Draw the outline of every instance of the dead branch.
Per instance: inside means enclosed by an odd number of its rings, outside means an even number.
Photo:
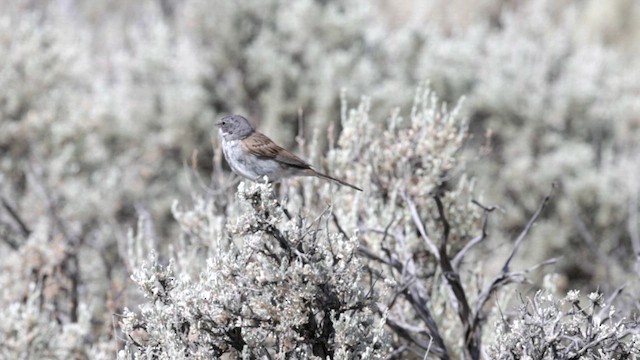
[[[440,334],[438,327],[429,310],[426,306],[427,302],[420,294],[416,286],[410,286],[405,292],[405,296],[410,302],[419,315],[423,320],[429,330],[429,334],[432,338],[436,349],[442,349],[442,353],[437,355],[442,359],[449,359],[449,357],[446,346]]]
[[[449,357],[446,348],[442,348],[437,345],[432,344],[430,345],[431,341],[427,342],[413,335],[413,331],[406,328],[401,324],[392,319],[387,319],[386,324],[399,336],[403,338],[416,345],[422,349],[430,352],[434,354],[442,359],[449,359]]]
[[[599,310],[598,317],[603,320],[601,321],[603,322],[609,319],[609,311],[612,305],[615,300],[622,292],[626,286],[627,285],[623,285],[619,287],[609,296],[610,297],[606,300],[605,304],[600,311]]]
[[[513,250],[505,262],[500,273],[496,275],[492,281],[485,287],[478,297],[475,306],[474,318],[471,324],[471,330],[475,330],[479,325],[482,313],[482,309],[492,294],[498,289],[510,283],[519,283],[524,281],[524,274],[532,270],[548,264],[555,263],[556,259],[552,259],[535,266],[533,268],[523,272],[510,272],[509,267],[511,262],[515,256],[522,242],[526,237],[533,225],[539,217],[542,211],[548,203],[556,185],[552,184],[550,191],[545,197],[540,205],[516,240]]]
[[[508,273],[510,264],[512,260],[516,254],[521,244],[526,237],[533,226],[539,217],[542,211],[547,205],[554,190],[557,184],[553,183],[549,192],[545,197],[542,202],[525,227],[516,240],[514,247],[510,255],[507,260],[506,260],[502,269],[502,273]]]
[[[418,213],[415,203],[408,197],[404,191],[400,192],[400,194],[403,199],[407,204],[409,208],[412,218],[421,236],[425,242],[430,252],[437,258],[439,258],[439,252],[437,247],[429,237],[427,234],[425,227]]]
[[[497,208],[495,206],[487,207],[474,200],[472,202],[483,209],[483,213],[482,228],[481,234],[475,237],[466,243],[464,247],[456,254],[451,262],[454,269],[458,270],[462,261],[467,253],[476,245],[484,240],[488,236],[487,230],[488,220],[489,214]]]
[[[4,197],[0,197],[1,202],[3,206],[8,213],[18,226],[18,227],[23,238],[27,238],[31,233],[31,231],[18,213],[8,202]]]
[[[471,315],[471,309],[461,282],[459,274],[453,267],[449,259],[447,252],[447,244],[450,231],[450,225],[446,218],[443,205],[440,198],[437,194],[434,198],[439,214],[439,219],[443,227],[443,233],[439,251],[440,265],[444,276],[459,305],[457,308],[460,319],[465,329],[465,343],[471,359],[478,359],[480,354],[480,340],[479,333],[472,331],[470,315]]]

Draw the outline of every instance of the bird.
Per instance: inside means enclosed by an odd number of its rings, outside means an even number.
[[[277,144],[264,134],[256,130],[254,126],[244,117],[240,115],[229,115],[222,118],[217,124],[219,135],[222,141],[222,149],[226,160],[235,173],[252,181],[260,181],[266,176],[271,183],[276,183],[285,178],[296,176],[313,176],[332,181],[359,191],[363,189],[346,182],[315,170],[310,164]]]

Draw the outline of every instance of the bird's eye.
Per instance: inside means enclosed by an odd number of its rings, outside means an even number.
[[[222,121],[222,125],[225,125],[227,123],[224,121]]]

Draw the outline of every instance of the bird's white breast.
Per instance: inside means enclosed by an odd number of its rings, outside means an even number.
[[[254,181],[260,181],[264,176],[268,177],[270,182],[277,182],[284,176],[282,166],[279,162],[271,159],[259,158],[246,150],[242,144],[242,140],[223,140],[223,151],[226,159],[234,172],[244,177]]]

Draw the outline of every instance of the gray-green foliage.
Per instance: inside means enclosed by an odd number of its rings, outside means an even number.
[[[559,271],[570,280],[583,279],[581,286],[607,288],[627,280],[639,262],[628,254],[640,252],[638,132],[640,75],[637,65],[638,5],[631,0],[569,2],[533,1],[524,3],[444,1],[371,4],[367,1],[182,1],[15,1],[0,2],[0,227],[2,261],[2,334],[11,345],[6,357],[22,353],[95,358],[116,352],[111,315],[140,301],[130,287],[129,275],[139,269],[147,251],[173,256],[177,268],[196,278],[205,255],[173,243],[184,234],[170,215],[170,204],[203,189],[209,199],[215,198],[216,232],[221,234],[225,216],[239,215],[218,157],[211,165],[212,122],[223,112],[245,113],[272,137],[290,147],[300,108],[305,113],[303,133],[313,146],[299,139],[300,148],[317,167],[368,189],[366,198],[306,178],[285,189],[290,207],[303,210],[304,219],[316,218],[328,202],[347,236],[358,228],[360,241],[377,254],[389,252],[413,268],[378,293],[383,309],[396,290],[416,278],[429,290],[431,310],[444,315],[436,321],[448,330],[443,340],[454,355],[463,352],[460,324],[432,258],[435,252],[416,231],[415,217],[407,206],[411,202],[434,243],[442,232],[430,191],[441,191],[452,230],[450,243],[452,255],[480,230],[481,210],[468,201],[482,193],[485,205],[499,205],[505,212],[492,214],[493,230],[478,259],[488,259],[509,251],[502,241],[520,229],[553,180],[562,186],[552,205],[532,233],[523,263],[534,263],[556,254],[564,255]],[[466,148],[472,159],[465,163],[461,155],[468,133],[439,105],[429,105],[432,94],[420,92],[415,112],[401,116],[391,106],[406,106],[417,84],[424,79],[451,103],[466,95],[462,114],[468,117],[471,139]],[[479,265],[471,253],[471,266],[463,264],[462,281],[474,302],[475,276],[495,269],[492,261]],[[401,300],[387,318],[409,326],[427,339],[411,306]],[[367,93],[373,99],[348,112],[344,105],[340,124],[340,89],[349,89],[342,99]],[[130,242],[125,230],[142,216],[147,242]],[[371,271],[393,276],[392,268],[369,266]],[[207,236],[187,236],[200,249]],[[213,168],[212,190],[198,176],[209,176]]]
[[[562,5],[554,1],[532,1],[505,11],[497,19],[501,26],[495,27],[480,23],[449,36],[440,35],[427,44],[420,57],[424,74],[434,79],[434,87],[456,96],[467,95],[467,109],[479,144],[490,130],[492,151],[486,161],[479,157],[472,168],[487,198],[507,209],[499,227],[505,232],[510,232],[527,217],[526,210],[532,208],[553,181],[560,183],[561,193],[552,216],[542,222],[534,235],[536,246],[528,249],[532,259],[540,259],[567,248],[580,248],[585,250],[566,252],[563,262],[564,271],[579,280],[600,282],[608,278],[622,279],[637,260],[625,257],[617,249],[631,250],[631,241],[639,226],[633,216],[638,210],[638,171],[637,142],[640,132],[637,122],[640,107],[635,99],[640,87],[640,76],[634,54],[622,39],[606,41],[588,33],[600,24],[589,16],[611,16],[611,12],[638,17],[637,4],[627,1],[613,1],[608,8],[597,2]],[[583,261],[585,257],[594,261]]]
[[[447,303],[456,301],[447,295],[447,282],[432,273],[440,271],[437,258],[444,255],[436,248],[442,232],[433,195],[441,196],[446,207],[443,211],[452,227],[449,238],[451,255],[481,231],[479,227],[480,208],[470,203],[473,184],[465,178],[459,152],[467,133],[457,111],[449,111],[429,89],[419,89],[414,105],[405,119],[397,111],[384,128],[370,121],[369,100],[363,100],[355,109],[343,103],[344,129],[336,143],[339,145],[327,154],[327,168],[333,174],[365,187],[364,195],[344,187],[334,192],[334,183],[306,180],[301,193],[289,181],[283,206],[301,214],[288,222],[266,190],[241,184],[235,200],[227,205],[212,200],[208,203],[198,199],[194,212],[175,209],[183,233],[180,243],[176,244],[175,260],[181,274],[199,274],[197,280],[175,279],[177,271],[157,267],[157,261],[143,266],[133,278],[152,301],[142,308],[139,315],[130,312],[123,328],[127,334],[142,328],[150,336],[149,343],[128,343],[134,353],[174,355],[172,351],[201,354],[214,348],[217,354],[248,351],[259,356],[267,351],[304,358],[311,355],[323,356],[325,346],[339,359],[351,354],[384,353],[383,349],[398,343],[383,342],[372,326],[383,318],[397,324],[396,329],[408,326],[408,333],[424,325],[421,312],[432,312],[438,327],[469,327],[470,320],[457,320]],[[431,328],[431,336],[437,338],[431,350],[438,354],[464,352],[465,344],[448,332],[439,333]],[[309,336],[309,310],[318,315],[317,324],[331,312],[328,342],[318,335]],[[183,322],[191,330],[196,322],[206,329],[197,331],[194,340],[179,333]],[[397,296],[409,287],[428,304]],[[141,235],[131,239],[132,247],[154,242]],[[357,258],[356,249],[367,254],[379,254],[383,262],[365,255],[365,261]],[[423,352],[430,348],[426,340],[412,351]],[[425,230],[419,234],[417,220],[424,219]],[[195,256],[201,246],[206,256]],[[387,266],[386,260],[404,267]],[[357,228],[360,236],[349,235]],[[200,300],[192,297],[212,294]],[[223,218],[228,222],[225,230],[222,227]],[[316,330],[326,336],[328,329]],[[329,227],[337,233],[324,233]],[[208,335],[208,341],[195,340]]]
[[[322,358],[378,358],[386,353],[386,345],[382,341],[382,324],[373,311],[375,299],[363,279],[362,262],[357,256],[358,237],[346,238],[341,234],[331,232],[327,226],[327,213],[317,218],[297,217],[288,220],[275,198],[271,185],[240,183],[236,198],[239,209],[235,216],[229,217],[225,230],[211,213],[216,206],[201,199],[193,210],[185,210],[175,206],[174,212],[184,234],[183,241],[200,246],[207,256],[182,265],[172,262],[163,267],[154,256],[133,274],[132,278],[142,289],[148,302],[141,307],[139,315],[126,310],[122,328],[126,335],[139,329],[149,334],[144,343],[129,342],[119,357],[126,359],[133,355],[137,358],[157,357],[161,359],[218,357],[226,353],[245,358],[265,357],[267,353],[276,358],[292,357],[303,359],[315,356]],[[202,268],[201,272],[190,277],[195,268]]]
[[[634,322],[619,316],[611,303],[618,293],[605,301],[602,294],[597,292],[589,294],[588,301],[580,301],[579,291],[570,291],[565,298],[559,299],[548,293],[539,290],[532,298],[525,299],[517,308],[512,322],[497,321],[496,343],[488,347],[488,355],[494,359],[532,358],[543,359],[635,359],[640,352],[640,338]]]

